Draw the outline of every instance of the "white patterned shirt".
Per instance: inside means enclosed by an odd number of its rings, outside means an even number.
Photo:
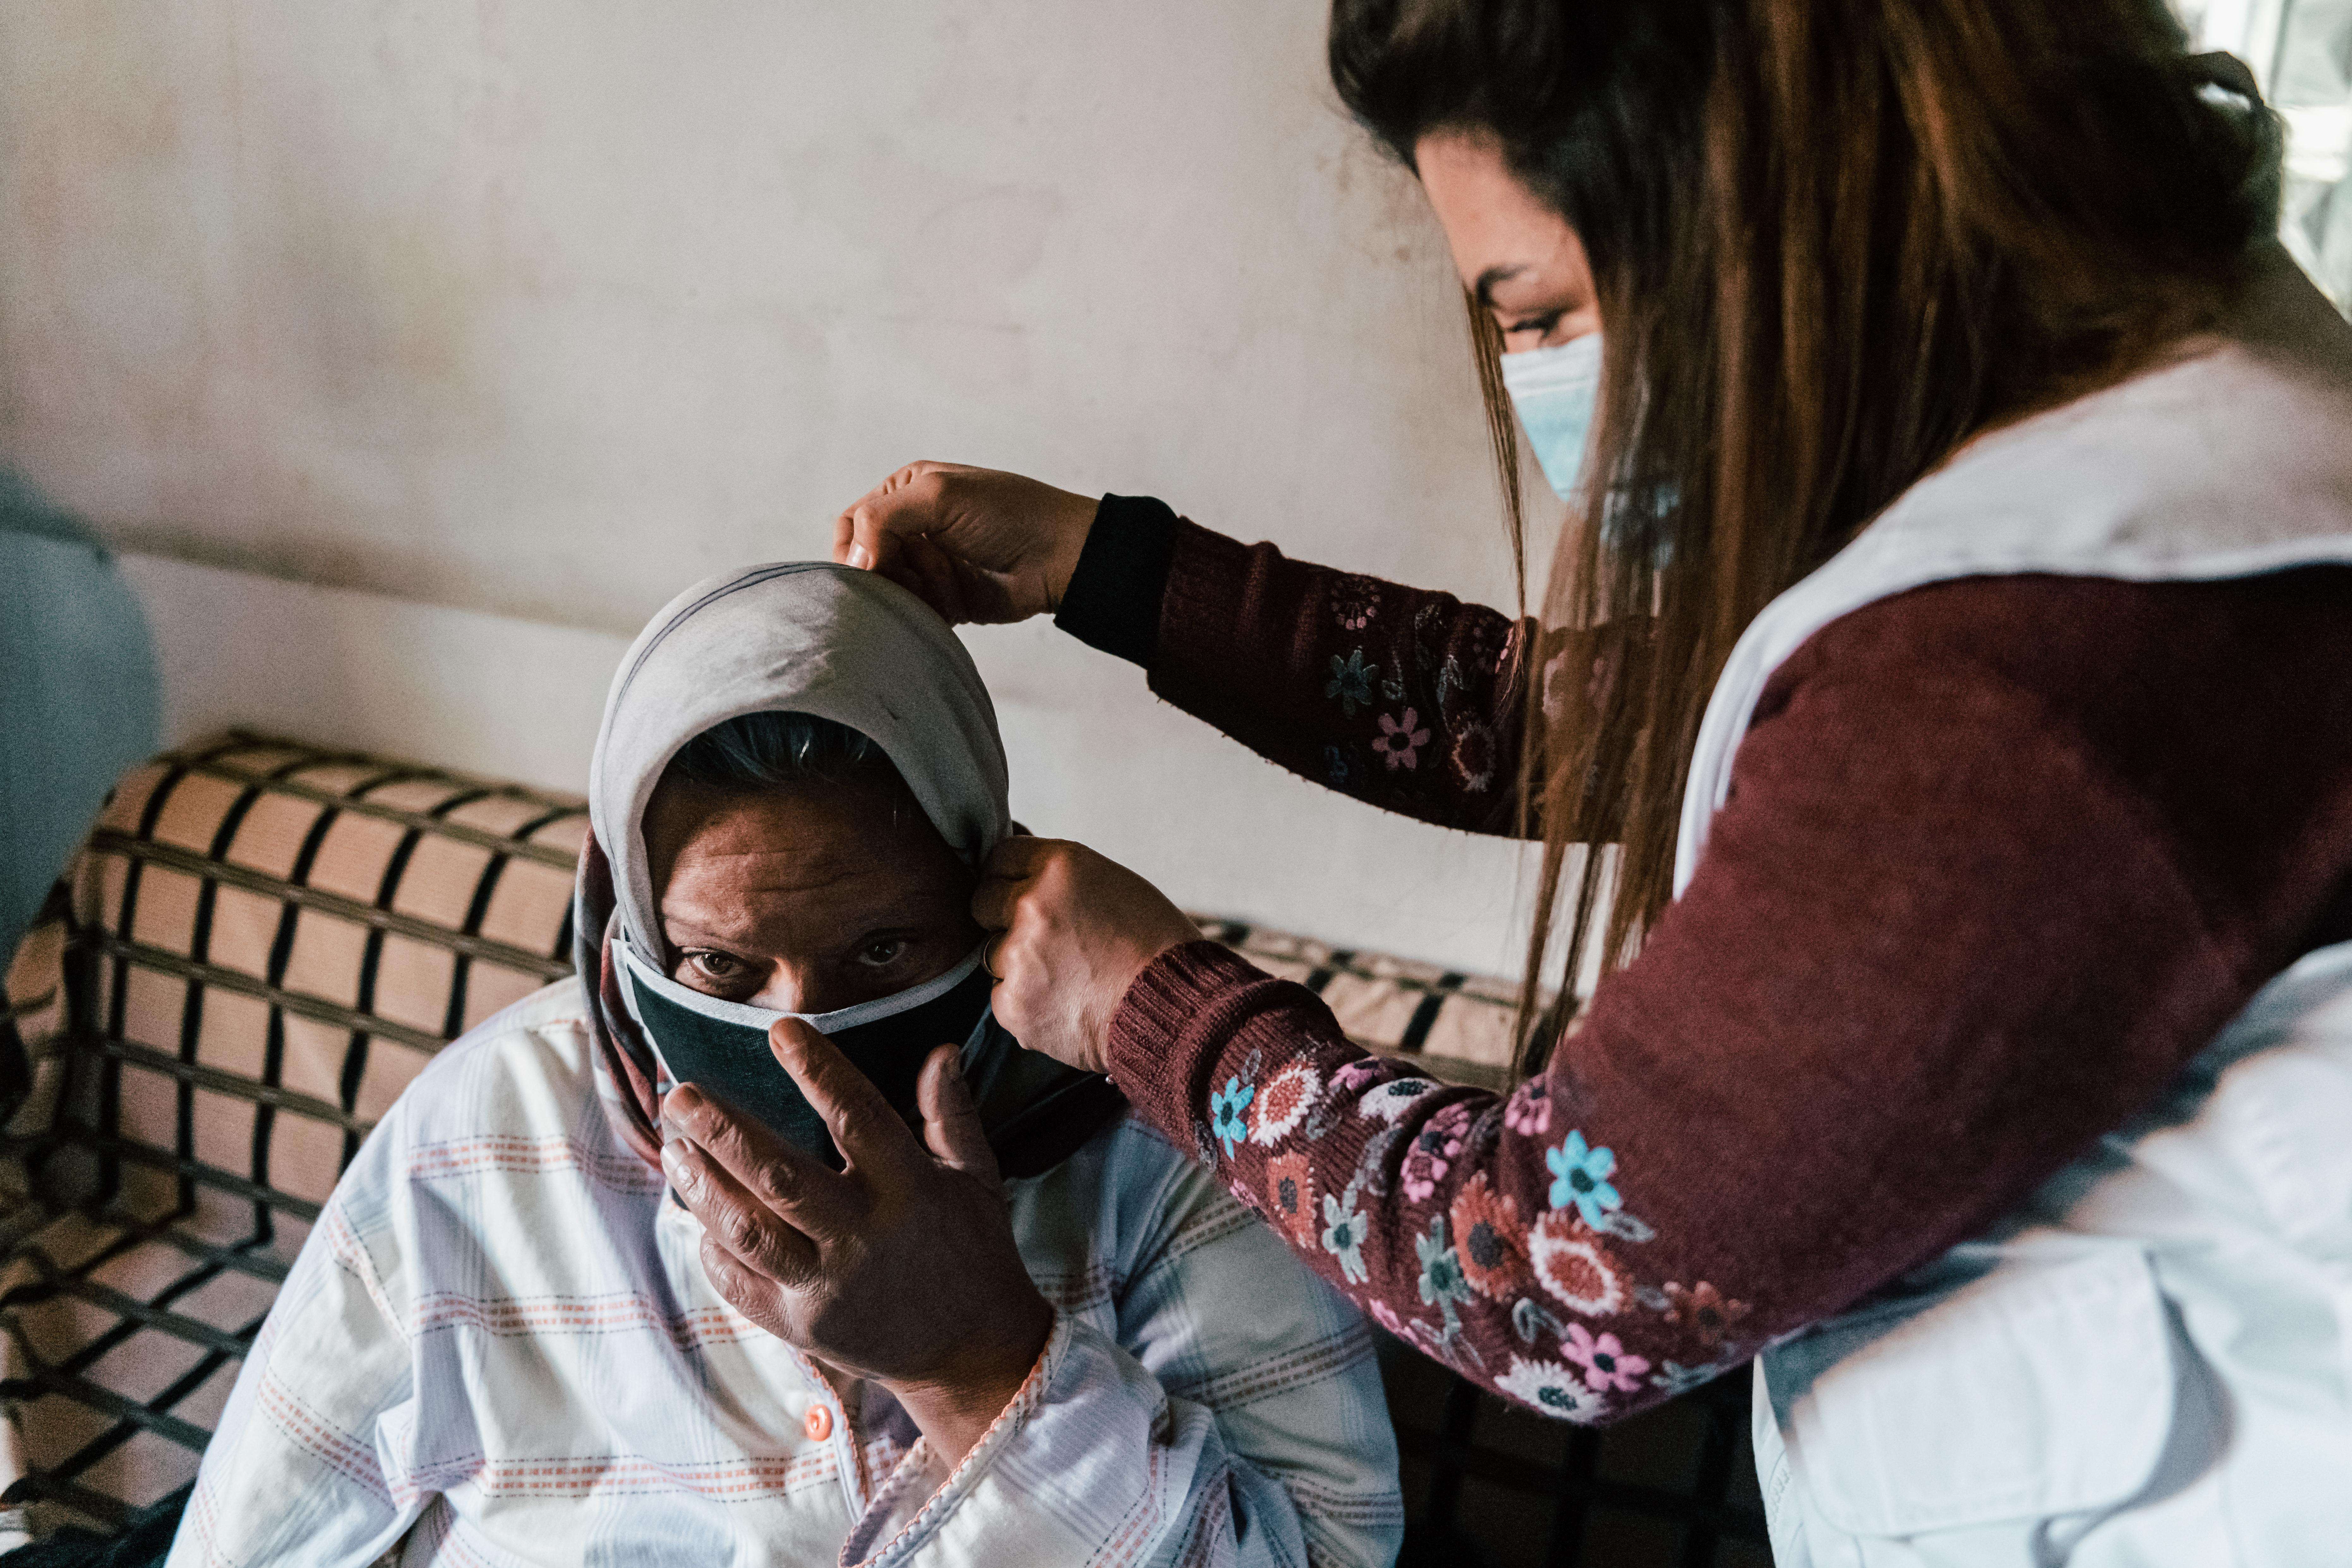
[[[698,1263],[699,1224],[612,1134],[597,1096],[581,989],[565,980],[506,1011],[442,1052],[394,1107],[337,1186],[245,1363],[168,1562],[170,1568],[419,1564],[875,1564],[1387,1563],[1402,1534],[1394,1445],[1367,1332],[1356,1315],[1191,1161],[1130,1118],[1112,1124],[1051,1173],[1006,1184],[1017,1244],[1057,1317],[1040,1363],[1005,1413],[949,1477],[891,1396],[872,1384],[835,1389],[809,1361],[717,1297]]]

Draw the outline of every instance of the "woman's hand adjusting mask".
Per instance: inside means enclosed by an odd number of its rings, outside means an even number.
[[[982,960],[997,981],[991,1002],[995,1016],[1024,1046],[1085,1070],[1108,1073],[1108,1022],[1138,975],[1163,951],[1200,939],[1200,930],[1150,882],[1081,844],[1015,836],[999,845],[972,899],[972,913],[982,927],[995,932]]]

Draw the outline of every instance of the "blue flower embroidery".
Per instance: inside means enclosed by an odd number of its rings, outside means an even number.
[[[1555,1178],[1549,1192],[1549,1205],[1557,1210],[1573,1204],[1586,1225],[1597,1230],[1605,1228],[1611,1212],[1622,1205],[1622,1197],[1608,1179],[1615,1169],[1614,1154],[1609,1148],[1590,1148],[1580,1131],[1572,1131],[1563,1144],[1546,1152],[1547,1164]]]
[[[1459,1322],[1454,1302],[1472,1294],[1470,1287],[1454,1248],[1446,1241],[1446,1221],[1442,1217],[1435,1219],[1428,1235],[1416,1238],[1415,1245],[1422,1269],[1419,1283],[1421,1300],[1439,1305],[1450,1335]]]
[[[1225,1088],[1213,1093],[1211,1100],[1212,1131],[1215,1137],[1223,1143],[1226,1156],[1231,1159],[1236,1144],[1247,1137],[1248,1128],[1241,1113],[1255,1097],[1255,1089],[1244,1085],[1238,1077],[1231,1077]]]
[[[1361,1284],[1368,1279],[1368,1270],[1360,1253],[1368,1229],[1367,1223],[1356,1207],[1356,1193],[1351,1184],[1343,1200],[1327,1194],[1321,1200],[1326,1225],[1321,1235],[1322,1246],[1337,1258],[1345,1279]]]
[[[1374,669],[1366,666],[1363,650],[1359,648],[1352,652],[1344,664],[1338,655],[1331,656],[1330,664],[1332,674],[1326,691],[1326,697],[1339,700],[1345,717],[1351,718],[1360,707],[1369,706],[1372,700]]]
[[[1326,745],[1324,752],[1328,784],[1335,790],[1344,790],[1349,784],[1351,769],[1348,759],[1339,745]]]

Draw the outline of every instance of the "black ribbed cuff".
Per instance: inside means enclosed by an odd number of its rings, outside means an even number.
[[[1172,555],[1178,515],[1157,499],[1104,495],[1055,616],[1055,626],[1093,647],[1148,668],[1156,650],[1160,611]]]

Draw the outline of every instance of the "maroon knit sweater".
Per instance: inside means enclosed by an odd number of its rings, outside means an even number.
[[[2313,946],[2352,935],[2352,570],[2328,566],[2213,584],[2143,584],[2041,575],[1970,579],[1913,590],[1854,612],[1815,635],[1773,676],[1737,757],[1732,789],[1695,878],[1628,969],[1606,980],[1542,1073],[1507,1097],[1442,1085],[1351,1047],[1318,997],[1204,942],[1165,953],[1136,981],[1110,1026],[1114,1078],[1148,1119],[1214,1162],[1233,1191],[1384,1326],[1477,1380],[1552,1415],[1609,1421],[1689,1387],[1979,1231],[2152,1098],[2267,979]],[[1082,637],[1147,662],[1153,690],[1282,765],[1349,795],[1445,826],[1490,831],[1509,824],[1519,641],[1510,620],[1449,597],[1300,563],[1181,522],[1155,502],[1108,499],[1061,616]]]

